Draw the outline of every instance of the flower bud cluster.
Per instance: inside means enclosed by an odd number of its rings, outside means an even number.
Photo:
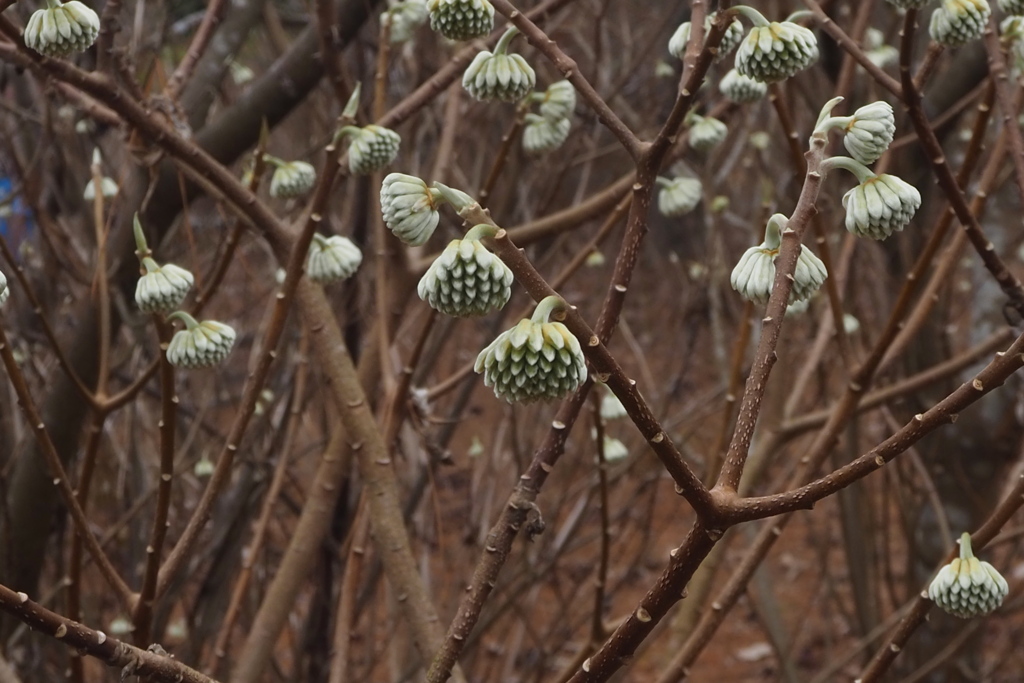
[[[962,618],[970,618],[986,615],[1000,606],[1008,593],[1008,583],[992,565],[975,557],[972,551],[969,533],[964,533],[960,540],[960,555],[942,568],[928,587],[928,597],[949,614]]]
[[[24,31],[25,44],[30,48],[49,57],[64,57],[88,49],[96,40],[100,27],[99,18],[95,11],[77,0],[62,3],[56,0],[50,0],[48,8],[36,10],[31,16]]]

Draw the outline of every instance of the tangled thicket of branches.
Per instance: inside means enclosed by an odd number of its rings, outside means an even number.
[[[0,653],[0,681],[232,681],[604,681],[623,671],[629,680],[1017,680],[1022,669],[1020,591],[1024,454],[1014,373],[1024,365],[1019,202],[1024,193],[1020,74],[1023,3],[895,0],[763,0],[754,11],[722,2],[639,3],[634,0],[344,0],[171,3],[33,3],[0,2],[2,262],[8,298],[0,315],[0,353],[9,382],[0,394]],[[925,589],[963,541],[991,563],[970,590],[989,590],[977,604],[949,594],[954,568]],[[964,622],[932,609],[936,603],[978,617]]]

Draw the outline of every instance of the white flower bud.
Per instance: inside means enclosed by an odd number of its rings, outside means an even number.
[[[1009,590],[1007,582],[992,565],[976,558],[972,552],[970,534],[964,533],[960,540],[960,556],[942,568],[928,587],[928,597],[949,614],[965,619],[985,615],[993,611],[1001,605]]]
[[[670,180],[659,177],[657,181],[660,188],[658,196],[658,209],[665,217],[677,217],[687,214],[697,206],[703,197],[702,183],[697,178],[681,177]]]
[[[136,302],[140,310],[149,313],[166,313],[177,309],[185,298],[194,283],[194,278],[191,272],[170,263],[160,266],[151,258],[146,257],[142,264],[147,272],[138,279],[135,295]]]
[[[604,420],[611,420],[626,417],[628,413],[622,403],[614,393],[606,387],[601,400],[600,409],[600,417]]]
[[[10,290],[8,286],[8,282],[6,277],[1,270],[0,273],[0,307],[8,300],[10,294]]]
[[[772,22],[767,26],[755,26],[741,43],[736,54],[735,67],[739,73],[762,82],[771,83],[787,79],[809,66],[818,59],[819,53],[814,32],[792,22],[783,22]]]
[[[745,298],[756,303],[765,304],[770,297],[776,274],[774,261],[781,249],[781,232],[788,223],[788,219],[781,214],[775,214],[770,218],[766,228],[765,240],[761,245],[747,249],[732,272],[730,280],[732,287]],[[801,249],[793,276],[793,284],[788,303],[809,299],[820,288],[827,276],[827,272],[822,262],[805,246],[801,245]]]
[[[426,243],[435,230],[439,222],[437,203],[441,198],[440,191],[430,188],[421,178],[397,173],[392,173],[384,178],[380,194],[380,202],[385,224],[402,241],[413,246],[420,246]]]
[[[750,77],[742,75],[734,67],[719,81],[719,88],[723,95],[732,102],[740,104],[753,102],[764,98],[767,93],[767,85]]]
[[[502,333],[478,355],[474,367],[475,372],[484,374],[484,384],[493,388],[495,395],[509,402],[529,403],[538,400],[559,398],[578,388],[587,378],[586,364],[579,341],[561,322],[548,322],[551,311],[562,302],[556,297],[548,297],[539,303],[532,318],[522,320],[514,327]]]
[[[613,462],[621,460],[625,458],[629,455],[628,449],[622,441],[605,433],[602,442],[602,450],[605,462]],[[596,428],[591,428],[591,438],[596,440],[597,434]]]
[[[430,266],[420,281],[417,290],[419,297],[437,311],[453,317],[468,317],[485,315],[492,311],[501,309],[510,298],[513,273],[498,257],[489,251],[476,236],[487,233],[474,230],[468,232],[466,238],[453,240]]]
[[[895,124],[892,107],[887,102],[877,101],[856,110],[845,127],[844,145],[854,159],[864,164],[872,164],[887,150],[893,139],[895,131]]]
[[[464,41],[487,35],[494,27],[494,8],[488,0],[429,0],[430,25],[433,30],[452,40]]]
[[[720,61],[743,40],[743,27],[740,21],[734,20],[728,26],[719,46],[715,61]],[[684,22],[676,30],[670,39],[668,46],[669,52],[678,59],[682,60],[690,37],[691,29],[691,22]],[[705,17],[705,38],[716,16],[718,12],[712,12]]]
[[[538,154],[552,151],[560,147],[568,137],[571,125],[569,119],[561,119],[553,120],[546,117],[528,113],[525,118],[526,123],[523,133],[523,146],[526,151],[533,154]]]
[[[172,316],[181,318],[186,324],[186,329],[176,332],[167,348],[166,355],[169,362],[177,367],[192,369],[210,367],[218,364],[225,359],[232,349],[236,336],[234,329],[227,325],[216,321],[206,321],[199,323],[183,312],[176,312]]]
[[[118,194],[119,188],[115,181],[108,177],[102,177],[100,185],[103,198],[112,198]],[[94,179],[90,179],[85,188],[83,194],[83,198],[87,201],[92,201],[96,198],[95,189],[95,184]]]
[[[204,453],[194,466],[193,472],[196,477],[203,478],[211,476],[216,468],[214,464]]]
[[[381,22],[385,21],[385,16],[390,23],[389,39],[392,44],[404,43],[411,39],[415,31],[426,22],[429,14],[425,0],[405,0],[394,5],[381,15]]]
[[[354,132],[352,141],[348,151],[350,169],[353,174],[362,175],[368,174],[381,169],[392,163],[397,156],[401,140],[400,136],[392,130],[377,125],[369,125]]]
[[[309,249],[306,265],[306,274],[313,281],[321,285],[325,285],[335,281],[349,278],[358,270],[363,258],[362,253],[356,245],[347,237],[335,235],[330,237],[325,237],[319,234],[314,234]]]
[[[921,196],[916,188],[897,177],[887,174],[880,174],[867,179],[846,193],[843,198],[843,205],[846,211],[845,225],[848,231],[856,235],[869,237],[878,240],[883,240],[895,232],[902,231],[912,218],[921,204]]]
[[[30,48],[49,57],[65,57],[73,53],[86,50],[95,42],[100,26],[99,17],[92,9],[77,0],[72,0],[62,4],[56,0],[50,0],[48,9],[39,9],[32,14],[25,28],[24,35],[25,44]]]
[[[532,92],[536,82],[535,71],[520,54],[494,54],[488,51],[480,51],[465,72],[462,83],[471,96],[478,100],[489,100],[494,99],[511,102],[517,102]]]
[[[704,117],[693,115],[688,137],[689,145],[696,150],[704,152],[711,150],[724,140],[728,132],[727,126],[722,122],[712,117]]]
[[[980,37],[992,12],[987,0],[943,0],[942,5],[933,12],[929,25],[930,36],[939,44],[949,47],[957,47]]]
[[[277,198],[296,198],[304,195],[314,188],[316,180],[316,173],[314,168],[311,164],[301,161],[294,161],[278,164],[272,176],[270,188],[270,196]]]
[[[1009,15],[1018,15],[1016,16],[1024,15],[1024,0],[998,0],[998,5],[1003,12]]]
[[[540,99],[540,112],[546,118],[553,121],[570,118],[574,112],[577,100],[575,89],[567,79],[552,83],[543,93],[534,94]]]
[[[235,61],[231,61],[229,64],[229,69],[232,80],[235,84],[241,86],[253,80],[255,75],[252,69],[245,65]]]

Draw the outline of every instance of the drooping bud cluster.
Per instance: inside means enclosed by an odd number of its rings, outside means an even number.
[[[265,158],[276,166],[271,179],[270,190],[271,196],[277,198],[294,198],[303,196],[314,187],[316,180],[316,173],[314,168],[311,164],[301,161],[284,162],[270,157]]]
[[[389,40],[392,44],[404,43],[410,40],[416,29],[426,23],[429,14],[425,0],[405,0],[394,4],[381,15],[381,22],[390,21]]]
[[[325,285],[335,281],[349,278],[358,270],[363,258],[362,253],[352,240],[343,236],[335,235],[327,237],[315,232],[310,245],[306,263],[306,274],[313,281],[321,285]]]
[[[698,204],[703,196],[703,188],[699,179],[688,177],[679,177],[671,180],[659,176],[656,181],[659,186],[658,203],[659,210],[665,217],[679,217],[692,211]]]
[[[429,0],[428,5],[431,29],[452,40],[464,41],[487,35],[494,27],[494,8],[488,0]]]
[[[712,117],[703,117],[695,114],[690,117],[691,125],[688,138],[689,144],[694,150],[705,152],[714,148],[724,140],[728,132],[727,126],[722,122]]]
[[[878,101],[858,108],[850,118],[845,128],[844,145],[854,159],[864,164],[872,164],[886,151],[893,140],[895,132],[895,124],[892,106],[885,102]]]
[[[513,27],[506,32],[497,45],[494,52],[482,51],[476,55],[464,74],[463,86],[476,100],[489,100],[494,99],[511,102],[517,102],[531,93],[536,84],[536,75],[533,69],[520,54],[507,54],[508,44],[518,33],[518,29]]]
[[[73,53],[84,51],[94,43],[99,33],[100,24],[98,14],[78,0],[62,3],[57,0],[48,0],[48,8],[36,10],[31,16],[24,31],[25,44],[30,48],[49,57],[65,57]]]
[[[179,307],[194,283],[194,277],[192,273],[176,265],[168,263],[160,266],[151,257],[144,257],[141,262],[146,273],[138,280],[135,295],[136,302],[141,311],[148,313],[168,313]]]
[[[747,249],[732,272],[730,280],[732,287],[745,298],[756,303],[765,304],[770,297],[776,274],[775,259],[780,252],[782,240],[782,231],[788,223],[788,218],[781,214],[775,214],[768,221],[764,242],[760,245]],[[812,297],[828,277],[823,262],[805,246],[801,245],[801,249],[793,276],[793,283],[789,298],[789,304]]]
[[[921,204],[921,195],[916,188],[895,176],[887,174],[872,175],[843,195],[843,205],[846,212],[845,224],[848,231],[856,235],[869,237],[876,240],[883,240],[895,232],[902,231],[912,219]]]
[[[960,540],[960,555],[942,568],[928,587],[928,597],[949,614],[965,619],[986,615],[1000,606],[1008,593],[1009,588],[1007,582],[990,563],[978,560],[972,552],[970,534],[964,533]]]
[[[899,51],[894,47],[885,43],[885,37],[883,33],[877,29],[873,28],[869,28],[865,32],[864,41],[865,54],[870,61],[880,68],[884,68],[897,63],[899,56]]]
[[[857,176],[859,184],[844,195],[843,204],[846,211],[845,226],[853,234],[878,240],[884,240],[893,233],[904,229],[921,205],[921,195],[915,188],[899,178],[888,174],[874,174],[865,164],[873,163],[887,150],[893,139],[895,128],[892,109],[887,103],[879,101],[861,107],[848,117],[834,117],[829,114],[843,98],[834,98],[825,104],[820,114],[814,136],[826,136],[829,130],[840,129],[844,132],[844,145],[854,158],[839,156],[824,159],[820,170],[825,173],[834,168],[842,168]]]
[[[574,113],[577,98],[575,89],[567,79],[552,83],[544,92],[534,93],[533,98],[540,102],[540,111],[543,116],[551,120],[567,119]]]
[[[101,193],[104,198],[113,198],[118,194],[119,188],[116,182],[111,178],[103,176],[100,182]],[[96,197],[95,178],[89,180],[83,192],[83,199],[87,201],[93,201]]]
[[[348,152],[349,168],[352,173],[358,175],[365,175],[382,169],[392,163],[397,156],[401,140],[400,136],[395,132],[387,128],[371,124],[361,128],[350,126],[343,128],[339,133],[351,135],[352,139]]]
[[[571,125],[569,119],[565,118],[552,120],[547,117],[530,113],[525,115],[525,124],[523,132],[523,146],[526,151],[533,154],[538,154],[552,151],[560,147],[568,137]]]
[[[998,0],[999,7],[1005,14],[1019,16],[1024,15],[1024,0]]]
[[[734,67],[719,81],[719,89],[726,98],[735,103],[740,104],[754,102],[764,98],[767,93],[767,85],[762,82],[741,74]]]
[[[579,341],[561,322],[548,322],[552,310],[565,304],[557,297],[551,296],[539,302],[531,319],[524,319],[514,327],[502,333],[478,355],[474,368],[476,372],[484,374],[484,384],[493,388],[495,395],[509,402],[527,403],[544,399],[557,399],[578,388],[587,378],[586,364]]]
[[[398,173],[392,173],[384,178],[380,193],[380,202],[385,224],[399,239],[413,246],[420,246],[426,243],[436,228],[439,221],[438,204],[441,200],[441,194],[439,190],[429,188],[423,180],[417,177]]]
[[[10,295],[10,291],[7,279],[1,270],[0,272],[0,306],[2,306],[8,299]]]
[[[931,16],[929,27],[930,36],[939,44],[949,47],[958,47],[979,38],[982,34],[991,14],[991,8],[986,0],[943,0],[941,6],[935,10]]]
[[[715,61],[720,61],[743,40],[743,28],[741,22],[734,20],[728,26],[719,46]],[[691,35],[691,22],[684,22],[676,30],[670,39],[668,46],[669,52],[678,59],[682,60]],[[714,12],[706,16],[705,23],[705,37],[718,13]]]
[[[452,240],[442,253],[431,265],[420,281],[417,290],[420,298],[437,311],[455,317],[480,316],[502,308],[510,298],[513,273],[499,258],[488,250],[481,241],[482,236],[495,234],[493,226],[479,225],[470,230],[463,239]]]
[[[760,16],[757,24],[740,44],[735,57],[735,68],[741,74],[765,83],[773,83],[789,78],[818,60],[819,52],[815,35],[812,31],[792,22],[768,22],[761,16],[746,8],[743,14]]]
[[[192,369],[210,367],[218,364],[225,359],[232,349],[236,336],[234,329],[226,324],[211,320],[200,323],[187,314],[177,311],[170,317],[182,319],[187,328],[176,332],[168,346],[166,353],[167,361],[177,367]]]

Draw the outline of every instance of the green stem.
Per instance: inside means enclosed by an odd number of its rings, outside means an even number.
[[[877,177],[876,174],[863,164],[849,157],[843,156],[836,156],[825,159],[822,163],[820,168],[820,172],[825,175],[834,168],[840,168],[849,171],[857,177],[860,184]]]
[[[169,320],[177,319],[183,322],[188,330],[192,330],[199,326],[199,323],[189,314],[183,311],[176,311],[167,316],[168,321]]]
[[[674,182],[673,180],[662,176],[658,176],[655,180],[656,184],[660,187],[666,188],[671,187]]]
[[[518,28],[514,26],[512,26],[504,33],[497,43],[493,52],[494,55],[505,55],[511,42],[520,32]]]
[[[362,132],[362,129],[356,126],[351,125],[347,125],[340,128],[335,134],[332,144],[338,144],[345,136],[352,135],[357,135]]]
[[[815,16],[813,12],[809,10],[801,10],[793,13],[788,16],[784,21],[785,22],[794,23],[803,19],[808,18],[814,18]]]
[[[563,309],[568,306],[561,297],[554,295],[546,297],[539,302],[530,320],[535,323],[545,323],[549,322],[551,314],[557,310]]]
[[[139,257],[140,261],[145,258],[151,256],[152,253],[148,246],[138,214],[136,213],[133,220],[133,230],[137,248],[136,255]]]
[[[960,541],[960,559],[966,561],[974,557],[971,541],[971,537],[968,532],[964,532],[961,536]]]
[[[770,23],[765,16],[753,8],[745,5],[737,5],[738,6],[731,8],[746,18],[756,27],[766,27],[770,25]]]
[[[449,203],[459,212],[477,203],[474,199],[464,192],[447,186],[439,182],[435,181],[432,187],[439,192],[441,198]]]
[[[278,168],[285,166],[289,163],[284,160],[269,154],[263,154],[263,161],[272,165]]]
[[[831,112],[835,107],[845,99],[842,97],[835,97],[826,102],[820,111],[812,137],[820,132],[824,133],[829,129],[828,124]]]
[[[490,238],[495,237],[498,231],[498,227],[488,224],[478,224],[470,229],[465,235],[463,240],[480,240],[484,238]]]
[[[771,216],[766,226],[764,244],[765,248],[776,251],[781,248],[782,239],[781,235],[782,231],[788,224],[789,219],[784,215],[779,212]]]
[[[147,274],[156,272],[160,270],[160,267],[154,259],[148,256],[146,256],[141,259],[142,264],[145,269]]]

